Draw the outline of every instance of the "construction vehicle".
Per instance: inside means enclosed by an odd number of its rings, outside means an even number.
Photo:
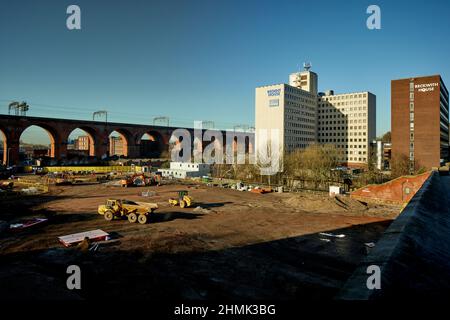
[[[3,181],[5,182],[1,182],[0,187],[1,190],[12,190],[14,186],[14,182],[10,181]]]
[[[145,224],[148,219],[148,215],[158,208],[157,203],[138,202],[122,199],[108,199],[104,205],[99,205],[98,209],[98,213],[104,216],[105,220],[110,221],[116,218],[127,218],[130,223],[135,223],[136,221],[141,224]]]
[[[266,188],[256,187],[252,189],[251,188],[250,192],[260,194],[270,193],[274,191],[273,190],[272,188]]]
[[[181,208],[190,207],[194,204],[194,201],[192,197],[188,195],[188,191],[184,190],[180,190],[182,191],[178,191],[178,198],[169,198],[169,204],[173,206],[175,206],[179,205]]]
[[[161,176],[157,175],[152,175],[149,177],[143,174],[134,174],[134,175],[126,177],[126,178],[121,180],[120,183],[122,187],[139,186],[143,186],[160,185],[161,180]]]

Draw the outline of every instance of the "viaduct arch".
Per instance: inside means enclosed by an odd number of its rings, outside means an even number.
[[[50,157],[56,160],[67,158],[68,152],[68,143],[69,135],[76,129],[81,129],[86,132],[89,137],[89,155],[98,159],[101,159],[109,155],[109,140],[110,136],[114,131],[118,133],[122,139],[123,143],[124,155],[130,158],[140,158],[147,150],[155,154],[169,151],[169,146],[173,131],[180,128],[160,126],[119,123],[108,123],[100,121],[92,121],[36,117],[4,115],[0,115],[0,135],[3,139],[3,156],[2,163],[9,165],[15,165],[19,164],[19,153],[20,137],[25,130],[31,126],[37,126],[42,128],[49,134],[50,140]],[[235,136],[245,136],[246,150],[252,149],[250,140],[254,138],[253,133],[247,133],[235,132]],[[189,131],[192,137],[194,137],[194,129],[190,128],[182,128]],[[221,131],[223,138],[223,143],[226,143],[226,131]],[[150,137],[149,142],[143,142],[145,134]]]

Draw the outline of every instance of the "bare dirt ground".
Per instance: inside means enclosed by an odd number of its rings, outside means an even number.
[[[13,201],[3,201],[0,219],[9,222],[22,217],[35,216],[50,217],[47,225],[18,233],[0,235],[0,297],[14,299],[32,298],[49,299],[89,299],[115,297],[158,299],[170,298],[191,299],[246,298],[261,299],[268,298],[293,299],[302,297],[330,299],[334,296],[366,253],[365,242],[376,242],[400,211],[399,207],[364,204],[346,197],[330,198],[325,194],[299,193],[285,193],[257,194],[201,185],[170,185],[136,188],[109,187],[103,184],[53,187],[47,195],[33,196]],[[98,204],[103,204],[107,198],[118,198],[159,203],[159,207],[147,225],[131,224],[127,220],[106,221],[96,212]],[[112,234],[115,240],[100,244],[99,251],[83,253],[74,248],[65,248],[56,240],[60,236],[95,229],[101,229]],[[66,289],[66,267],[71,264],[80,265],[82,272],[82,290],[75,292]],[[167,201],[179,189],[187,189],[197,202],[193,208],[170,207]],[[345,234],[345,238],[330,238],[317,233],[328,232]],[[145,190],[155,191],[157,195],[148,198],[139,195]]]

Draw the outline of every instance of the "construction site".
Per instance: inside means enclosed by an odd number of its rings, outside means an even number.
[[[0,300],[16,314],[39,309],[62,318],[90,302],[103,318],[135,310],[152,318],[191,319],[227,317],[298,319],[311,306],[315,318],[329,311],[332,319],[338,317],[331,306],[345,306],[345,318],[354,315],[364,318],[375,313],[374,303],[358,313],[350,301],[390,302],[403,314],[418,302],[450,300],[450,148],[448,62],[449,1],[429,1],[415,5],[383,1],[379,4],[329,1],[151,1],[81,1],[71,4],[60,1],[9,1],[0,7],[0,37],[8,47],[2,51],[0,79]],[[83,301],[76,306],[57,313],[55,301]],[[403,309],[398,300],[409,301]]]
[[[42,175],[23,174],[3,182],[0,242],[0,297],[10,299],[86,299],[116,297],[159,299],[167,297],[185,299],[244,298],[261,299],[279,297],[283,299],[310,298],[331,299],[337,294],[358,264],[367,255],[402,208],[402,202],[372,203],[352,198],[348,195],[308,191],[288,192],[260,186],[245,186],[241,183],[223,183],[204,177],[179,179],[163,177],[159,174],[142,174],[117,172],[97,173],[90,172],[64,173],[53,172]],[[83,272],[82,290],[69,291],[66,287],[66,267],[77,264]]]

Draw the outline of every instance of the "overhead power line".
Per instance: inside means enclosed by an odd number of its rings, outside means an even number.
[[[48,117],[56,118],[57,116],[55,111],[59,111],[61,115],[60,117],[69,118],[75,120],[85,120],[91,118],[93,113],[94,107],[92,109],[77,107],[72,107],[57,105],[53,105],[31,102],[30,103],[33,107],[33,111],[39,111],[44,114],[52,114]],[[144,114],[108,110],[108,122],[117,122],[143,124],[143,119],[154,119],[162,116],[154,114],[142,115]],[[173,126],[188,127],[193,127],[194,123],[198,119],[193,119],[173,117],[165,116],[165,117],[170,118],[170,124]],[[221,121],[212,121],[206,125],[218,129],[233,129],[236,123]],[[0,99],[0,102],[6,102],[10,103],[13,99]],[[160,119],[160,122],[169,122],[167,118],[167,120]]]

